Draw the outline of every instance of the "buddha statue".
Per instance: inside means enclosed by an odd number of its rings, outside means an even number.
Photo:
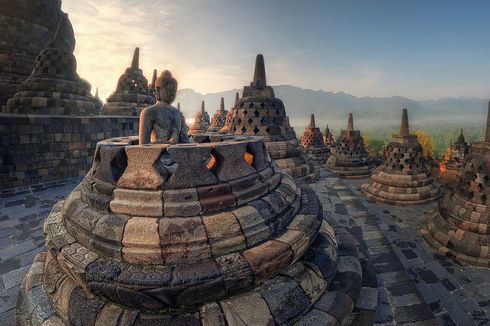
[[[177,85],[177,80],[173,78],[171,72],[166,69],[156,81],[155,87],[157,100],[157,103],[144,109],[140,114],[139,135],[139,144],[160,143],[169,143],[173,144],[180,143],[189,143],[188,130],[183,114],[170,105],[176,97]]]

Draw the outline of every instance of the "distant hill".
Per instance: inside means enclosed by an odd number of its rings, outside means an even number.
[[[274,86],[276,97],[283,100],[292,125],[296,128],[296,132],[300,134],[308,122],[310,113],[315,113],[318,126],[322,128],[327,124],[336,131],[346,126],[348,112],[354,112],[354,123],[356,127],[369,129],[376,128],[395,128],[399,126],[402,108],[408,108],[410,121],[413,126],[422,125],[429,125],[440,126],[446,124],[483,125],[486,118],[487,99],[469,98],[447,98],[435,100],[417,100],[396,96],[383,98],[365,97],[358,97],[342,92],[335,93],[319,90],[304,89],[287,85]],[[236,92],[241,93],[241,88],[217,93],[201,94],[191,89],[183,89],[178,91],[176,102],[180,102],[183,111],[188,121],[192,121],[195,114],[200,108],[200,104],[203,99],[206,104],[206,109],[212,116],[218,107],[220,97],[224,97],[226,109],[232,106]]]

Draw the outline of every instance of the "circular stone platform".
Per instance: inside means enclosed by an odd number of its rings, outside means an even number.
[[[307,313],[325,292],[337,272],[338,250],[334,231],[322,217],[322,207],[313,191],[307,187],[302,188],[272,163],[261,138],[215,135],[200,135],[199,143],[171,145],[167,144],[138,145],[137,137],[114,138],[98,143],[92,168],[78,187],[65,199],[56,204],[44,225],[47,253],[40,254],[25,277],[17,316],[19,324],[32,325],[47,322],[56,325],[106,325],[115,323],[129,325],[220,325],[242,323],[246,325],[291,324]],[[343,267],[339,272],[337,287],[358,295],[362,278],[359,267],[354,272],[359,280],[354,287],[343,279],[350,267]],[[353,298],[348,305],[329,310],[334,316],[336,311],[352,311]]]

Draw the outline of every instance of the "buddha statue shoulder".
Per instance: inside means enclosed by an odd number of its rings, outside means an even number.
[[[156,104],[146,108],[140,113],[139,134],[139,144],[160,143],[169,143],[173,144],[180,143],[189,143],[188,130],[183,114],[170,104],[175,100],[178,82],[172,76],[171,72],[166,69],[156,81],[155,85],[157,100]]]

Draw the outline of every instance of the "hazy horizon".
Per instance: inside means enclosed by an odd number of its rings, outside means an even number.
[[[74,27],[77,43],[75,52],[80,76],[99,89],[103,100],[115,89],[118,78],[130,64],[134,48],[141,47],[141,67],[149,80],[154,69],[170,69],[178,80],[180,89],[190,88],[204,94],[231,89],[240,89],[251,81],[255,54],[264,53],[268,80],[270,85],[291,85],[307,89],[347,93],[359,97],[384,97],[399,96],[415,99],[436,99],[449,97],[490,98],[490,68],[490,45],[488,41],[490,26],[486,23],[490,5],[488,1],[472,1],[471,4],[455,1],[425,1],[395,2],[387,0],[374,1],[311,1],[307,4],[293,1],[183,0],[179,1],[161,0],[138,1],[134,0],[63,0],[63,10],[68,13]]]

